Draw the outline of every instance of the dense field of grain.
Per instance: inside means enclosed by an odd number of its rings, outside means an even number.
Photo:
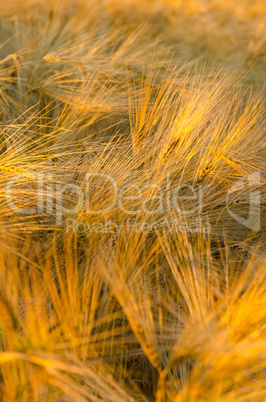
[[[265,3],[261,0],[68,0],[2,0],[0,6],[0,380],[0,399],[4,401],[122,401],[191,402],[264,401],[266,385],[266,253],[266,164],[264,97],[266,70]]]

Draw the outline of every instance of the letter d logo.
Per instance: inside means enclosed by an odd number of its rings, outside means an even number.
[[[233,192],[238,191],[245,188],[245,182],[243,179],[234,184],[230,189],[226,196],[226,203],[227,209],[229,213],[237,222],[250,229],[256,231],[260,231],[260,191],[259,187],[260,183],[260,173],[261,172],[257,171],[252,173],[247,177],[249,189],[250,189],[249,196],[249,215],[247,219],[244,218],[232,212],[229,208],[229,194]],[[251,190],[254,186],[255,190]]]

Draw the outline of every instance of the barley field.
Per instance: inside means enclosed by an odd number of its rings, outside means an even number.
[[[0,377],[0,400],[4,402],[23,401],[78,401],[233,402],[264,401],[266,393],[266,153],[265,140],[266,6],[261,0],[43,0],[2,0],[0,4]]]

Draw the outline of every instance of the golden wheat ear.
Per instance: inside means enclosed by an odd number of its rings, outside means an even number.
[[[3,331],[10,332],[15,331],[17,328],[17,321],[9,303],[2,293],[1,291],[0,294],[0,327],[2,327]]]

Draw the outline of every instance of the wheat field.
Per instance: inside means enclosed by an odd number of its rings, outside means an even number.
[[[266,393],[266,263],[265,96],[266,58],[265,3],[261,0],[116,0],[2,0],[0,6],[0,136],[0,400],[5,402],[20,401],[118,401],[195,402],[264,401]]]

